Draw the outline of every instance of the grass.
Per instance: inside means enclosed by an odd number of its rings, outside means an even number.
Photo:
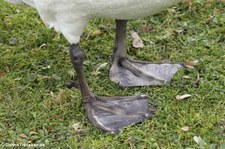
[[[132,49],[130,34],[128,38],[128,54],[137,59],[152,61],[186,61],[200,59],[199,63],[195,69],[180,70],[175,76],[171,84],[158,87],[121,88],[109,80],[108,73],[111,64],[109,57],[112,51],[114,39],[114,20],[94,19],[86,29],[81,40],[81,45],[85,52],[85,69],[86,77],[94,93],[98,95],[111,96],[145,94],[149,96],[150,107],[158,107],[154,118],[139,124],[123,129],[121,133],[117,135],[102,132],[96,129],[88,122],[81,100],[81,95],[78,89],[67,89],[64,84],[71,79],[76,79],[68,54],[68,44],[62,36],[45,27],[36,11],[31,8],[19,6],[14,6],[0,0],[0,148],[5,148],[11,144],[44,144],[46,148],[107,148],[163,148],[167,149],[182,148],[225,148],[225,7],[223,3],[198,0],[193,0],[192,5],[180,4],[157,15],[129,22],[128,31],[136,30],[144,41],[145,47],[141,49]],[[192,94],[191,98],[180,101],[176,100],[176,95],[187,94]],[[100,69],[99,73],[95,73],[99,64],[107,63],[106,67]],[[193,136],[200,136],[202,140],[199,146],[194,140]],[[75,123],[80,123],[80,131],[76,130],[71,126]],[[194,84],[198,73],[200,77],[199,85]],[[142,30],[148,26],[154,29],[149,32]],[[184,126],[190,126],[189,131],[181,131]],[[191,79],[183,79],[183,75],[190,75]]]

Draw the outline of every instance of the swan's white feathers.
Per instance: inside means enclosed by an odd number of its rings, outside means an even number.
[[[152,15],[158,13],[162,11],[168,7],[183,0],[7,0],[8,2],[20,4],[24,3],[33,7],[37,9],[42,19],[47,26],[54,28],[58,32],[62,33],[65,37],[71,44],[75,44],[79,42],[81,34],[82,34],[83,30],[89,21],[94,18],[100,18],[123,19],[132,19]]]

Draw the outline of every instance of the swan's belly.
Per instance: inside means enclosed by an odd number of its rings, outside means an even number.
[[[123,19],[131,19],[143,17],[151,15],[158,13],[175,4],[181,1],[182,0],[106,0],[95,0],[96,3],[91,5],[89,8],[91,14],[95,17],[104,18]]]
[[[91,18],[96,18],[94,17],[102,18],[123,19],[131,19],[143,17],[151,15],[158,13],[175,4],[183,0],[35,0],[37,1],[33,1],[36,3],[37,9],[41,9],[45,8],[47,10],[47,14],[43,15],[48,15],[48,13],[52,11],[52,12],[61,13],[64,15],[66,15],[74,17],[83,17],[85,16]]]
[[[164,10],[168,7],[173,5],[183,0],[34,0],[35,7],[38,11],[45,24],[49,26],[54,28],[57,32],[61,32],[70,43],[78,43],[83,30],[89,21],[94,18],[101,18],[124,19],[132,19],[152,15],[160,12]]]

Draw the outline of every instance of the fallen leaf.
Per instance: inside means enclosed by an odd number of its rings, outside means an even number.
[[[99,71],[99,70],[107,66],[108,63],[104,62],[106,63],[98,64],[98,65],[96,70],[92,72],[91,73],[91,74],[96,76],[102,73]]]
[[[132,46],[135,48],[143,48],[144,46],[143,42],[137,33],[138,32],[132,31],[131,32],[132,42]]]
[[[187,131],[191,128],[189,126],[185,126],[181,128],[181,130],[186,131]]]
[[[184,75],[183,78],[186,79],[190,79],[191,77],[187,75]]]
[[[191,97],[191,95],[189,94],[186,94],[182,95],[177,95],[176,98],[177,100],[181,100]]]
[[[198,85],[199,85],[200,81],[200,77],[199,73],[197,73],[197,77],[195,81],[195,84]]]
[[[96,71],[98,71],[103,68],[107,66],[107,63],[106,62],[101,64],[97,67]]]
[[[39,50],[48,45],[45,44],[42,44],[38,49]]]
[[[199,61],[198,60],[194,60],[194,61],[185,62],[184,65],[188,68],[194,68],[194,66],[196,66]]]
[[[39,132],[32,131],[31,130],[30,135],[37,135],[38,133]]]
[[[199,136],[194,136],[193,138],[196,143],[200,145],[205,145],[207,143]]]
[[[196,143],[199,144],[201,139],[199,136],[194,136],[193,138]]]
[[[27,135],[26,135],[22,133],[23,134],[18,135],[22,138],[25,139],[27,138]]]
[[[80,129],[80,123],[78,122],[79,123],[75,123],[71,126],[73,127],[75,131],[80,131],[81,127]]]

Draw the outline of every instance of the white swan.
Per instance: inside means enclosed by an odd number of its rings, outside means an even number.
[[[116,19],[116,39],[113,54],[113,64],[110,70],[110,78],[121,86],[132,86],[155,85],[160,85],[166,82],[169,82],[178,69],[179,68],[184,67],[182,63],[153,63],[133,61],[128,58],[126,50],[126,29],[127,19],[133,19],[152,15],[158,13],[171,6],[181,1],[182,0],[5,0],[15,4],[26,4],[36,8],[43,21],[48,27],[53,28],[58,32],[63,34],[70,44],[70,56],[76,72],[80,86],[85,107],[90,121],[97,127],[106,131],[113,132],[113,133],[118,132],[120,128],[124,127],[130,124],[136,123],[148,118],[152,115],[149,110],[146,96],[113,97],[99,97],[94,95],[91,91],[85,79],[82,66],[83,56],[83,52],[79,45],[80,37],[84,29],[89,21],[94,18],[107,18]]]

